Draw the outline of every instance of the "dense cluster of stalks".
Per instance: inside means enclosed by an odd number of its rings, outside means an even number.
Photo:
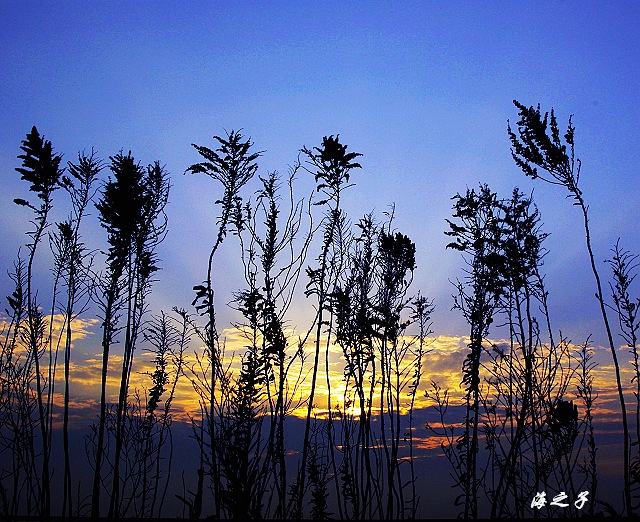
[[[258,172],[261,153],[237,130],[214,138],[214,148],[193,145],[201,159],[185,172],[211,177],[217,218],[204,281],[194,286],[192,310],[149,311],[149,296],[161,265],[157,250],[169,230],[165,212],[170,190],[169,175],[158,160],[146,166],[122,151],[103,163],[93,151],[63,166],[62,158],[34,127],[22,143],[19,171],[38,201],[14,200],[33,213],[27,246],[19,251],[9,276],[14,286],[2,322],[0,364],[0,514],[5,520],[25,515],[75,517],[154,518],[166,515],[168,501],[178,499],[184,516],[226,518],[409,519],[421,516],[415,438],[439,437],[458,495],[451,511],[467,519],[591,514],[606,511],[635,515],[640,487],[640,365],[638,357],[638,299],[632,295],[637,258],[616,243],[609,261],[611,297],[605,295],[591,244],[588,210],[579,182],[580,162],[574,156],[574,126],[561,138],[555,117],[515,102],[520,117],[515,131],[508,125],[513,158],[526,175],[565,187],[582,213],[588,254],[615,372],[623,430],[623,508],[599,502],[594,412],[593,356],[589,338],[575,344],[553,327],[543,269],[545,234],[535,202],[516,187],[510,197],[501,197],[484,184],[455,196],[446,234],[453,240],[447,246],[462,253],[465,274],[454,282],[453,307],[468,324],[468,350],[460,369],[461,403],[435,381],[425,392],[424,375],[428,372],[434,302],[411,288],[416,262],[416,244],[394,226],[395,207],[380,217],[370,213],[352,221],[342,205],[361,167],[358,156],[332,134],[316,147],[303,149],[287,175]],[[84,439],[91,477],[77,475],[70,444],[74,347],[79,323],[97,316],[101,338],[100,395]],[[182,382],[197,396],[199,410],[187,412],[196,453],[192,461],[192,488],[176,496],[172,426]],[[219,262],[221,244],[233,241],[244,272],[244,286],[221,301],[214,290],[224,274]],[[93,251],[82,241],[82,223],[93,207],[106,234],[104,249]],[[220,302],[234,310],[231,327],[244,341],[242,350],[229,350],[217,321]],[[622,382],[611,314],[630,353],[634,380]],[[531,500],[540,492],[565,492],[570,501],[568,508],[538,507]],[[70,210],[67,220],[51,223],[52,196],[60,188],[67,194]],[[303,297],[310,309],[306,330],[293,330],[291,305]],[[425,425],[415,421],[418,399],[427,394],[438,420]],[[141,349],[152,354],[151,368],[132,385],[134,358]],[[296,180],[312,175],[316,186],[308,198],[296,195]],[[626,415],[625,387],[635,396],[635,415]],[[34,269],[51,259],[50,283]],[[293,416],[302,416],[300,433],[291,433]],[[585,490],[584,506],[573,502]],[[342,379],[333,377],[338,363]]]

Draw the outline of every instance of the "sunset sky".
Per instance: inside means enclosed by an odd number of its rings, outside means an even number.
[[[513,100],[555,111],[563,131],[571,114],[576,128],[576,154],[582,161],[580,184],[589,207],[595,257],[604,280],[610,279],[605,260],[619,237],[623,248],[640,254],[640,146],[640,3],[632,1],[492,2],[162,2],[0,1],[0,245],[0,296],[11,294],[9,271],[20,246],[26,244],[30,211],[13,203],[13,198],[28,198],[28,187],[17,172],[19,145],[34,124],[66,161],[93,147],[102,160],[129,149],[144,165],[158,159],[171,175],[168,235],[158,250],[162,268],[149,301],[152,313],[178,306],[192,311],[193,287],[206,277],[207,260],[214,237],[218,188],[209,178],[183,173],[200,158],[190,144],[213,146],[212,136],[239,128],[264,153],[258,162],[262,176],[275,169],[285,176],[303,146],[317,147],[325,136],[338,134],[351,151],[360,152],[362,169],[353,173],[354,186],[344,193],[344,206],[352,222],[371,210],[380,218],[395,203],[395,227],[416,242],[417,264],[412,289],[434,300],[434,347],[459,354],[434,361],[433,374],[457,382],[468,328],[460,313],[452,309],[453,280],[463,275],[460,253],[446,249],[445,219],[451,217],[451,196],[483,183],[507,198],[515,186],[535,197],[548,236],[545,268],[553,328],[580,345],[591,333],[604,383],[611,383],[604,334],[584,240],[582,217],[561,188],[526,179],[511,159],[506,120],[517,121]],[[227,303],[243,283],[237,243],[231,237],[223,246],[214,281],[218,303]],[[77,388],[78,397],[98,396],[89,382],[99,356],[99,322],[86,323],[86,335],[79,343],[74,365],[88,380]],[[93,209],[83,235],[90,248],[106,249],[106,237]],[[307,328],[309,306],[301,296],[289,315],[290,327],[298,331]],[[296,185],[296,198],[308,198],[314,186],[312,176],[302,173]],[[61,190],[55,194],[53,219],[63,219],[69,210]],[[41,298],[47,297],[47,257],[41,248]],[[236,313],[220,304],[218,324],[228,329]],[[620,355],[627,377],[630,366],[625,348]],[[255,182],[244,193],[253,198]]]

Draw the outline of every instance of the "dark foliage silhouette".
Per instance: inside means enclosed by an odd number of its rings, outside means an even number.
[[[170,187],[167,171],[158,161],[144,166],[130,154],[116,153],[104,164],[93,150],[62,166],[62,158],[34,127],[22,143],[18,171],[37,200],[14,199],[33,213],[24,255],[20,250],[9,273],[12,288],[0,326],[0,518],[51,517],[161,518],[178,506],[189,519],[414,519],[426,513],[420,485],[422,442],[438,436],[457,496],[451,508],[464,519],[495,518],[579,517],[583,506],[576,503],[542,510],[534,502],[540,492],[555,491],[584,500],[584,514],[615,513],[618,508],[599,499],[595,364],[591,338],[575,343],[554,329],[544,271],[546,235],[535,202],[516,187],[509,197],[501,197],[485,184],[456,194],[447,224],[448,248],[462,255],[462,275],[453,281],[453,313],[460,313],[469,327],[456,390],[444,389],[434,378],[427,392],[423,382],[432,369],[434,302],[413,287],[421,246],[398,229],[394,203],[378,218],[373,211],[352,222],[344,203],[361,158],[335,135],[324,136],[319,147],[301,148],[287,175],[259,170],[260,151],[239,130],[213,137],[213,148],[192,144],[200,159],[184,171],[215,180],[209,200],[218,213],[209,236],[194,224],[193,233],[211,243],[204,280],[193,287],[192,312],[174,306],[170,312],[150,310],[150,294],[160,273],[160,244],[170,231],[165,213]],[[609,303],[605,300],[591,244],[587,206],[579,188],[580,162],[574,158],[574,130],[571,120],[562,138],[555,116],[515,102],[520,115],[516,131],[508,127],[514,162],[527,176],[565,187],[582,214],[589,257],[616,374],[624,434],[624,514],[635,514],[640,496],[640,365],[637,351],[640,301],[633,292],[638,258],[616,243],[607,264],[611,271]],[[100,334],[99,405],[85,429],[85,455],[73,451],[74,387],[84,377],[74,365],[78,342],[96,316]],[[609,319],[613,312],[634,376],[623,386]],[[237,290],[219,294],[227,255],[234,255],[244,278]],[[194,444],[188,459],[176,463],[175,424],[185,422],[192,435],[178,444]],[[68,217],[52,225],[53,194],[62,187]],[[93,205],[106,237],[92,238],[83,233]],[[634,436],[630,433],[623,391],[635,394]],[[302,199],[297,195],[300,176],[313,175],[314,189]],[[85,459],[93,474],[83,477],[77,462]],[[219,324],[223,305],[228,324]],[[435,415],[435,422],[423,423],[426,415]]]
[[[306,157],[309,165],[309,170],[314,176],[317,184],[316,191],[322,195],[323,199],[314,202],[314,205],[322,206],[329,205],[321,224],[322,243],[320,253],[317,260],[318,268],[307,267],[308,282],[306,296],[316,296],[318,302],[315,322],[315,353],[312,368],[311,390],[308,403],[301,463],[297,480],[297,517],[302,516],[302,508],[304,497],[311,424],[319,365],[322,330],[325,325],[325,315],[328,299],[336,272],[330,270],[340,266],[340,259],[330,257],[336,243],[341,238],[340,229],[344,219],[340,203],[341,194],[349,182],[351,170],[362,167],[354,160],[362,154],[347,151],[348,147],[339,141],[339,136],[323,137],[322,145],[311,150],[305,147],[302,151]],[[338,253],[342,245],[337,245]]]
[[[467,282],[456,282],[457,295],[454,295],[454,307],[461,310],[470,327],[470,352],[464,361],[462,383],[465,388],[466,414],[463,433],[457,441],[457,447],[461,452],[460,467],[457,471],[460,484],[463,489],[464,518],[478,518],[477,500],[478,488],[477,460],[480,411],[480,362],[483,341],[488,334],[497,303],[503,290],[502,267],[503,260],[499,251],[502,238],[502,228],[498,215],[497,196],[484,184],[478,193],[469,189],[464,196],[458,194],[454,198],[454,217],[461,220],[462,226],[448,220],[450,229],[444,233],[456,239],[448,247],[470,254]]]
[[[632,356],[633,376],[630,383],[635,383],[634,395],[636,400],[635,425],[635,439],[632,439],[631,446],[636,446],[636,451],[629,455],[630,460],[629,465],[630,482],[629,486],[635,502],[632,506],[632,510],[637,510],[640,506],[638,500],[640,484],[640,377],[639,357],[637,348],[638,334],[640,327],[640,321],[638,317],[638,310],[640,303],[640,298],[634,297],[629,293],[633,291],[632,285],[636,276],[639,257],[621,247],[619,238],[612,250],[613,255],[611,259],[606,260],[612,271],[612,281],[609,283],[613,302],[612,308],[617,316],[621,336],[628,348]]]
[[[118,401],[115,413],[115,443],[108,516],[118,518],[124,513],[123,496],[127,479],[120,476],[120,469],[128,414],[132,407],[128,404],[130,374],[143,316],[146,310],[145,301],[151,289],[154,273],[159,269],[155,250],[164,237],[166,230],[164,208],[168,200],[169,186],[167,175],[158,161],[144,169],[131,155],[120,153],[111,158],[110,169],[114,175],[104,185],[100,200],[96,205],[102,226],[107,230],[110,248],[106,258],[108,267],[105,281],[101,285],[103,298],[99,302],[104,312],[102,386],[100,416],[95,461],[95,471],[92,502],[92,516],[97,516],[99,512],[100,487],[103,480],[101,473],[107,412],[106,393],[106,382],[110,347],[117,331],[124,330],[123,357]],[[125,323],[119,327],[118,322],[121,312]]]
[[[554,488],[577,495],[578,489],[588,482],[596,492],[595,446],[591,411],[593,402],[590,354],[586,342],[575,357],[566,338],[554,339],[541,269],[546,252],[543,243],[547,235],[541,231],[540,216],[532,200],[515,188],[510,199],[501,199],[484,184],[479,191],[470,190],[454,197],[454,221],[450,221],[446,233],[456,239],[448,246],[462,252],[467,264],[465,281],[455,283],[454,308],[460,309],[470,325],[470,352],[463,364],[463,383],[466,387],[466,415],[459,436],[445,421],[450,403],[449,394],[433,382],[429,395],[434,401],[441,422],[426,427],[444,438],[442,448],[452,467],[460,493],[456,502],[464,508],[460,516],[477,519],[483,491],[491,518],[525,518],[539,514],[530,503],[540,489]],[[584,414],[580,418],[576,403],[567,396],[571,385],[576,387],[575,399],[585,406]],[[499,339],[499,330],[506,330],[506,341],[493,341],[488,336],[490,325],[494,331],[491,337]],[[485,442],[484,449],[476,441],[482,436]],[[589,510],[593,513],[594,502],[591,498]],[[585,477],[578,481],[575,477],[578,473]]]
[[[54,236],[54,255],[59,266],[59,271],[67,289],[67,299],[64,309],[64,322],[66,326],[64,354],[64,398],[63,431],[64,461],[65,459],[62,517],[73,513],[73,504],[72,500],[73,484],[71,472],[69,434],[70,369],[73,332],[72,324],[88,307],[88,299],[92,290],[90,271],[93,257],[82,241],[80,235],[81,223],[95,192],[93,188],[98,175],[103,166],[92,150],[91,155],[79,154],[77,165],[69,161],[68,166],[71,177],[62,177],[62,185],[69,194],[72,205],[72,214],[68,220],[58,224],[58,234]],[[80,302],[80,309],[76,309]]]
[[[388,222],[376,225],[372,215],[366,215],[357,223],[360,235],[350,238],[341,275],[330,297],[331,312],[335,318],[335,341],[342,350],[344,362],[343,377],[345,385],[341,408],[335,408],[338,421],[336,446],[339,457],[338,474],[341,483],[340,502],[341,514],[348,518],[386,518],[401,519],[414,517],[419,499],[416,493],[412,455],[413,449],[412,428],[414,403],[422,374],[433,305],[424,296],[406,297],[415,265],[415,244],[405,235],[392,231],[393,214],[389,214]],[[407,337],[407,328],[417,324],[419,334]],[[411,464],[407,470],[400,465],[408,457]]]
[[[596,297],[599,303],[614,366],[622,417],[623,435],[623,465],[625,509],[627,515],[632,516],[630,479],[629,434],[626,406],[622,385],[619,365],[601,282],[592,247],[587,204],[578,185],[581,171],[581,161],[575,157],[575,128],[570,117],[563,142],[554,112],[542,114],[540,107],[526,106],[514,100],[514,104],[519,109],[518,136],[508,124],[508,132],[512,146],[512,158],[527,176],[566,188],[575,205],[581,210],[589,259],[596,284]]]
[[[256,161],[262,152],[249,152],[253,144],[249,138],[244,142],[241,132],[232,130],[225,138],[213,136],[220,146],[214,150],[204,146],[192,145],[206,161],[191,165],[186,172],[205,174],[220,183],[223,189],[223,198],[215,201],[220,207],[220,215],[217,222],[218,228],[214,244],[210,252],[206,278],[202,285],[193,286],[197,296],[192,304],[200,314],[206,317],[207,321],[204,331],[200,329],[195,330],[206,346],[205,361],[199,360],[193,372],[195,380],[194,387],[201,398],[204,416],[201,420],[200,433],[207,431],[209,454],[205,456],[205,441],[200,437],[199,442],[201,449],[201,470],[206,458],[214,491],[215,513],[217,517],[221,516],[222,481],[223,465],[219,458],[218,449],[224,423],[224,405],[216,394],[221,393],[224,397],[228,392],[228,378],[223,369],[223,357],[215,321],[214,291],[212,282],[214,257],[227,234],[229,227],[233,226],[238,233],[243,227],[242,198],[239,191],[254,175],[257,170]],[[198,430],[194,425],[194,432],[197,436]],[[199,490],[195,496],[202,497]]]
[[[25,153],[17,157],[22,160],[22,166],[15,169],[22,175],[21,179],[30,183],[30,191],[35,192],[40,202],[37,207],[22,199],[14,199],[16,204],[30,207],[35,213],[34,230],[28,233],[33,242],[28,245],[29,251],[26,280],[27,288],[26,296],[28,341],[35,372],[37,407],[42,449],[42,465],[40,499],[41,504],[40,515],[47,520],[50,514],[51,495],[50,491],[49,450],[49,438],[46,405],[44,401],[45,393],[40,361],[45,349],[44,319],[38,309],[39,305],[34,291],[32,287],[33,265],[37,248],[48,225],[47,217],[52,207],[52,195],[59,187],[60,178],[63,172],[60,166],[62,156],[53,153],[51,142],[43,138],[34,126],[20,148]]]

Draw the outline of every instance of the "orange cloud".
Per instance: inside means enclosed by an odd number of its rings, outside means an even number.
[[[435,402],[426,392],[434,381],[444,390],[448,390],[451,405],[461,404],[464,397],[464,391],[461,386],[461,368],[468,349],[469,337],[440,335],[428,338],[426,352],[423,357],[421,382],[414,398],[414,411],[431,409]],[[74,341],[85,340],[84,349],[73,348],[71,366],[71,406],[74,423],[97,416],[102,364],[101,354],[86,350],[87,343],[96,332],[97,319],[77,319],[72,323]],[[322,338],[320,360],[314,403],[316,416],[326,416],[329,410],[355,416],[360,413],[352,382],[345,379],[345,359],[341,347]],[[287,360],[289,367],[288,395],[289,413],[299,417],[305,417],[311,389],[311,366],[315,353],[315,347],[311,339],[298,351],[298,340],[305,334],[290,328],[285,333],[289,341]],[[597,423],[619,423],[620,411],[618,394],[608,349],[593,346],[594,359],[598,364],[592,371],[595,401],[593,414]],[[195,341],[185,355],[184,372],[180,377],[172,403],[172,415],[176,421],[187,422],[192,418],[198,419],[209,398],[197,395],[193,385],[196,353],[203,353]],[[224,352],[224,364],[231,379],[237,378],[249,341],[240,329],[228,328],[221,331],[220,337]],[[131,394],[138,391],[143,397],[152,384],[149,374],[154,370],[153,354],[145,350],[145,343],[141,340],[135,354],[130,383]],[[118,344],[114,344],[109,359],[107,389],[108,401],[115,402],[118,396],[122,358]],[[410,368],[414,360],[399,361],[398,370],[405,373],[405,380],[395,392],[396,398],[394,404],[400,414],[406,414],[411,404],[409,382]],[[621,357],[621,374],[625,387],[625,396],[630,406],[635,400],[631,380],[634,374],[630,364]],[[380,382],[378,373],[372,384],[373,372],[365,373],[366,388],[373,387],[374,403],[371,407],[374,412],[380,412]],[[418,446],[425,449],[439,448],[439,438],[431,434],[426,437],[415,437]],[[58,381],[54,402],[56,409],[62,406],[61,366],[58,361]],[[64,318],[60,315],[54,315],[52,324],[54,331],[61,332],[59,339],[64,342]],[[400,338],[400,343],[410,344],[413,337]],[[573,398],[576,389],[573,384],[567,391]],[[575,352],[580,346],[568,345],[569,352]],[[92,345],[99,346],[99,337],[94,335]],[[506,340],[495,340],[498,345],[508,345]],[[635,414],[635,408],[628,407],[629,415]],[[162,399],[168,397],[168,389]],[[6,328],[6,321],[0,325]]]

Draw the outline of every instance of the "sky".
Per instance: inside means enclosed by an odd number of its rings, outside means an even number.
[[[548,236],[545,269],[553,326],[579,345],[591,334],[595,347],[606,343],[578,212],[561,189],[525,178],[512,161],[506,123],[518,120],[513,100],[554,110],[563,129],[571,115],[576,129],[576,155],[582,160],[581,186],[589,208],[595,257],[605,281],[610,277],[604,263],[617,239],[631,252],[640,253],[639,219],[640,155],[638,147],[640,112],[640,5],[636,2],[263,2],[26,2],[0,1],[0,268],[0,296],[12,292],[6,270],[10,269],[19,247],[27,242],[29,211],[12,203],[13,198],[26,198],[29,192],[16,171],[20,142],[34,125],[68,161],[93,148],[102,159],[128,150],[145,165],[159,159],[172,177],[168,211],[169,233],[159,249],[162,270],[149,301],[153,311],[188,308],[194,296],[191,287],[205,279],[207,259],[214,237],[218,188],[209,178],[183,173],[199,157],[191,144],[213,146],[212,137],[239,128],[263,153],[259,161],[261,175],[275,170],[285,175],[303,147],[317,147],[325,136],[338,134],[362,164],[344,198],[345,208],[353,222],[372,210],[379,218],[395,204],[395,227],[415,241],[417,266],[412,287],[435,301],[434,335],[459,339],[468,332],[460,313],[452,309],[453,280],[463,275],[460,253],[446,249],[446,219],[451,216],[452,196],[483,183],[507,198],[515,186],[535,198]],[[217,295],[227,299],[243,284],[236,244],[228,240],[221,251]],[[84,233],[91,248],[105,249],[105,232],[98,226],[95,209]],[[300,174],[295,190],[297,198],[307,198],[313,187],[312,176]],[[291,327],[302,327],[308,319],[302,306],[291,309]],[[86,336],[85,362],[99,352]],[[220,308],[221,325],[230,323],[234,312]],[[62,202],[54,211],[55,219],[63,219],[68,211]]]
[[[356,3],[290,3],[196,2],[184,5],[106,2],[89,7],[66,2],[2,2],[1,63],[0,156],[5,172],[2,178],[2,266],[9,266],[23,240],[28,211],[13,206],[12,198],[25,196],[26,188],[15,171],[20,142],[34,124],[68,161],[92,147],[103,160],[123,150],[146,164],[158,159],[169,171],[173,185],[168,210],[170,232],[160,251],[164,272],[154,297],[160,307],[189,305],[192,285],[204,279],[215,217],[216,188],[211,180],[183,173],[199,157],[190,144],[213,145],[212,135],[239,128],[264,152],[259,168],[285,174],[303,146],[318,146],[325,135],[339,134],[350,150],[363,154],[345,205],[353,221],[373,210],[379,216],[395,203],[397,227],[417,244],[416,286],[436,301],[438,330],[453,334],[465,326],[460,317],[450,313],[451,279],[458,276],[462,261],[455,251],[446,251],[445,220],[451,214],[451,196],[484,182],[506,197],[516,185],[535,196],[547,233],[550,299],[562,328],[581,338],[600,329],[578,211],[565,200],[563,191],[526,179],[511,160],[506,125],[518,117],[512,99],[547,110],[554,108],[563,127],[571,114],[576,128],[576,152],[583,164],[581,183],[590,209],[596,258],[604,261],[617,238],[631,251],[640,251],[631,223],[637,222],[638,208],[629,197],[638,190],[637,128],[638,114],[638,7],[633,1],[603,5],[596,2],[511,3],[373,2],[365,7]],[[310,177],[300,181],[297,197],[306,197],[312,187]],[[103,241],[104,235],[96,226],[91,235]]]

